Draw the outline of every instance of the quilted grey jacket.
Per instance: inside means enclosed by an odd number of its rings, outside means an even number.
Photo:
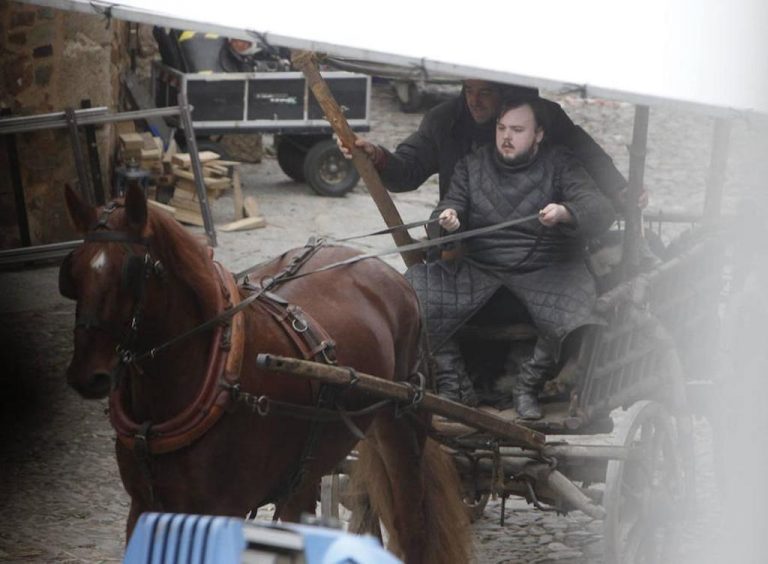
[[[418,294],[433,350],[437,348],[480,309],[500,287],[505,286],[526,306],[534,323],[541,334],[560,341],[571,331],[589,321],[596,296],[594,279],[587,269],[583,252],[586,240],[605,231],[614,219],[613,208],[575,159],[563,148],[543,148],[532,163],[513,168],[496,161],[495,148],[487,146],[468,156],[459,163],[449,192],[434,213],[451,206],[459,213],[463,229],[472,229],[536,213],[548,203],[555,202],[564,204],[574,216],[575,224],[545,228],[536,220],[466,240],[464,257],[455,261],[438,261],[411,267],[405,274]]]
[[[478,126],[471,117],[463,93],[459,96],[436,106],[426,113],[417,131],[400,143],[394,152],[386,151],[385,163],[379,171],[386,186],[391,192],[402,192],[418,189],[432,174],[439,173],[439,188],[440,198],[445,197],[458,161],[478,147],[493,144],[495,137],[495,121]],[[545,144],[567,146],[587,170],[605,196],[609,198],[618,211],[622,209],[620,193],[627,182],[617,169],[609,155],[593,140],[585,130],[575,124],[557,103],[542,98],[550,122],[545,137]]]

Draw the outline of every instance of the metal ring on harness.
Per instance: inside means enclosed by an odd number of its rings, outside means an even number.
[[[262,395],[258,397],[254,403],[254,406],[259,415],[263,417],[269,415],[270,409],[270,402],[267,396]]]
[[[298,317],[294,317],[291,323],[292,328],[298,333],[303,333],[307,331],[309,327],[308,322],[303,318]]]
[[[348,369],[349,372],[350,380],[347,384],[347,386],[354,386],[359,382],[360,378],[357,372],[354,368],[350,367]]]
[[[405,414],[409,411],[417,408],[422,401],[424,397],[426,382],[426,377],[420,372],[416,372],[415,375],[419,380],[418,385],[414,385],[411,381],[406,383],[413,391],[413,395],[409,403],[404,408],[400,402],[395,404],[395,417],[398,418]]]

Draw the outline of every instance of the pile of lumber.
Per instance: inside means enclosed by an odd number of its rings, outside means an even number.
[[[255,198],[243,198],[240,180],[240,162],[220,160],[217,152],[203,151],[198,154],[202,169],[202,179],[209,202],[219,198],[226,190],[231,190],[234,203],[234,221],[217,227],[223,231],[234,231],[264,227],[266,222],[259,212]],[[200,226],[204,225],[191,159],[188,153],[169,153],[164,158],[170,165],[174,185],[173,195],[166,208],[179,222]]]
[[[141,168],[150,172],[154,181],[153,184],[158,184],[158,178],[164,174],[164,168],[162,160],[164,154],[162,138],[153,136],[151,133],[145,132],[139,133],[134,131],[119,134],[119,144],[118,159],[125,164],[132,162]]]
[[[174,140],[170,141],[168,148],[164,151],[162,139],[147,132],[137,132],[132,122],[118,124],[118,136],[119,142],[118,159],[124,166],[133,163],[151,173],[149,203],[172,214],[179,222],[200,226],[204,225],[190,154],[180,153]],[[202,169],[202,178],[208,202],[218,199],[225,192],[231,190],[234,203],[234,221],[217,227],[224,232],[264,227],[267,223],[259,213],[256,200],[251,197],[244,199],[240,182],[240,162],[221,160],[216,152],[203,151],[198,153]],[[167,205],[155,201],[162,193],[173,194]]]

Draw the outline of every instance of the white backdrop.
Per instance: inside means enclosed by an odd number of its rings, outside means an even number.
[[[296,48],[310,48],[342,56],[407,65],[419,64],[434,72],[493,79],[551,88],[582,86],[591,95],[644,103],[677,102],[706,109],[725,108],[768,112],[768,1],[755,0],[509,0],[502,2],[477,0],[455,3],[420,0],[337,1],[309,0],[215,0],[203,2],[184,0],[125,0],[116,4],[79,0],[31,0],[31,3],[91,12],[113,4],[115,17],[191,29],[217,31],[225,35],[247,37],[247,29],[263,33],[271,44]]]

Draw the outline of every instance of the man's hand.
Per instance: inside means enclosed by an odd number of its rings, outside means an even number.
[[[648,206],[650,199],[650,193],[647,189],[643,188],[638,197],[635,203],[641,210],[646,208]],[[620,194],[623,200],[627,204],[631,204],[629,197],[629,189],[625,187]]]
[[[573,217],[566,207],[561,204],[551,203],[539,211],[539,222],[545,226],[552,227],[559,223],[573,223]]]
[[[373,144],[361,138],[356,136],[354,141],[355,146],[363,150],[369,159],[373,160],[376,154],[376,146]],[[337,137],[336,142],[343,156],[347,159],[352,159],[351,151],[342,143],[341,139]]]
[[[458,218],[456,210],[450,208],[446,208],[439,216],[439,225],[448,232],[452,232],[457,230],[460,226],[460,222]]]

